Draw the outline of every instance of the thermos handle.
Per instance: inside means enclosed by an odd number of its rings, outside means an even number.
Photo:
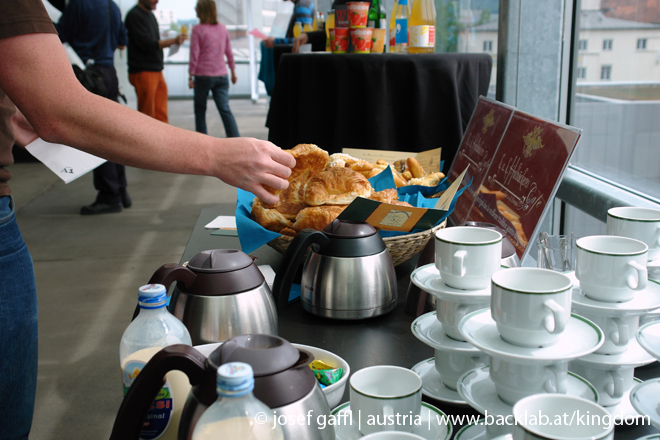
[[[139,374],[129,389],[120,406],[112,431],[110,440],[138,440],[144,420],[159,391],[163,387],[166,373],[173,370],[180,370],[187,375],[191,385],[194,386],[206,380],[214,383],[216,379],[216,372],[205,368],[206,357],[194,348],[187,345],[173,345],[164,348],[152,357]]]
[[[195,273],[186,267],[175,263],[167,263],[169,264],[162,265],[152,276],[147,284],[160,284],[164,285],[166,290],[169,290],[171,284],[175,281],[181,282],[186,289],[190,289],[192,285],[197,277]],[[136,318],[139,312],[139,305],[136,306],[132,320]],[[171,300],[176,300],[176,298],[172,298]]]
[[[292,241],[283,256],[282,261],[288,263],[285,265],[281,265],[276,275],[273,285],[273,294],[278,309],[278,313],[282,313],[288,304],[289,295],[294,276],[295,276],[297,269],[303,261],[308,247],[314,244],[318,245],[318,250],[322,249],[329,244],[330,240],[325,234],[320,231],[309,229],[305,229],[297,234]]]

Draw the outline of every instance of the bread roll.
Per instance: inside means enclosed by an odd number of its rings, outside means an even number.
[[[283,229],[292,227],[294,224],[281,213],[275,209],[268,209],[263,206],[260,199],[255,198],[252,207],[252,216],[255,221],[264,228],[275,232],[279,232]]]
[[[426,173],[425,173],[420,164],[414,157],[408,157],[406,161],[407,167],[407,168],[411,173],[413,178],[420,178],[424,177]]]
[[[296,160],[296,164],[292,170],[291,174],[287,179],[290,183],[304,174],[309,171],[308,176],[315,174],[323,170],[328,165],[329,156],[326,151],[313,144],[300,144],[289,150],[285,150],[293,156]],[[282,200],[282,194],[284,190],[276,190],[270,187],[264,185],[264,188],[273,194],[279,196]],[[275,208],[275,206],[266,205],[267,208]]]
[[[370,197],[372,188],[366,177],[359,173],[349,168],[344,168],[337,167],[330,168],[312,177],[308,182],[305,188],[305,203],[311,206],[317,206],[326,204],[337,205],[345,205],[349,204],[357,197]]]
[[[300,211],[293,226],[293,229],[298,232],[309,228],[317,230],[320,230],[336,219],[346,207],[348,205],[324,205],[320,206],[308,207]]]

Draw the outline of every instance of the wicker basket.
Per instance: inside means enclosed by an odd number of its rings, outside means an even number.
[[[436,231],[443,229],[446,225],[446,220],[440,224],[431,229],[411,234],[401,235],[393,237],[387,237],[383,239],[395,266],[396,266],[406,261],[419,252],[426,246],[428,240],[432,238]],[[285,236],[281,236],[271,241],[267,244],[280,253],[284,254],[294,237]]]

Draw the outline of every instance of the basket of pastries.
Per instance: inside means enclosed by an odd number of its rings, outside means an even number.
[[[249,215],[252,220],[265,229],[281,235],[269,241],[268,245],[283,254],[297,233],[308,228],[320,230],[338,217],[349,204],[359,196],[385,203],[406,206],[415,206],[400,200],[400,188],[412,185],[420,185],[429,189],[438,187],[445,176],[441,173],[426,173],[413,157],[391,164],[382,160],[372,163],[341,153],[330,155],[324,150],[313,144],[300,144],[288,151],[296,158],[296,164],[289,179],[289,187],[284,190],[267,189],[281,199],[274,205],[267,204],[255,197],[252,201]],[[386,234],[393,231],[380,231],[395,266],[401,264],[423,249],[430,238],[447,223],[445,219],[430,229],[408,233]],[[369,180],[389,169],[395,186],[376,191]]]

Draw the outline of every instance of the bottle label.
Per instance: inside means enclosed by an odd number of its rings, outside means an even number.
[[[379,21],[378,28],[383,29],[387,29],[387,22],[386,18],[380,18]]]
[[[410,47],[419,47],[423,48],[434,47],[434,26],[422,25],[420,26],[410,26],[410,41],[409,43]]]
[[[139,438],[142,440],[153,440],[159,438],[167,429],[172,418],[173,406],[172,396],[170,391],[171,387],[168,381],[166,381],[162,389],[161,389],[148,412],[143,424]],[[141,361],[129,361],[124,367],[122,374],[122,378],[125,396],[137,376],[144,367],[146,363]]]
[[[392,27],[389,31],[389,44],[392,49],[395,46],[396,42],[396,27]]]
[[[398,17],[396,20],[396,31],[395,44],[408,44],[408,22],[407,18],[400,19]]]

